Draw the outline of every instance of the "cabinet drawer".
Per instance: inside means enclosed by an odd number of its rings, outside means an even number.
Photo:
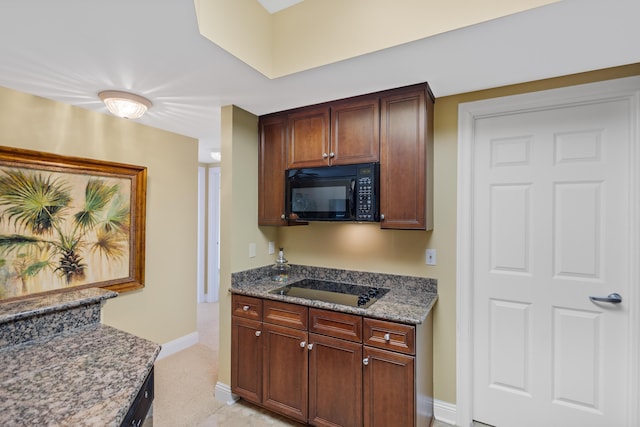
[[[357,342],[362,342],[362,317],[360,316],[313,308],[309,308],[309,330],[316,333],[346,340]]]
[[[260,321],[262,318],[263,304],[261,299],[242,295],[234,294],[232,297],[232,315],[249,319]]]
[[[307,307],[299,305],[270,300],[264,300],[264,312],[263,321],[267,323],[289,327],[302,330],[307,330],[308,326],[308,311]]]
[[[364,344],[370,346],[408,354],[415,354],[415,326],[374,319],[365,318],[363,332],[364,340]]]

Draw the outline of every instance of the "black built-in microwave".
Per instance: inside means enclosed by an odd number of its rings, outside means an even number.
[[[375,222],[379,221],[379,163],[365,163],[360,164],[291,169],[286,171],[286,215],[290,220],[313,221],[342,221]]]

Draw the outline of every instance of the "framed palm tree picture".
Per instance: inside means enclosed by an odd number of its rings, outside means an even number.
[[[138,289],[144,286],[146,201],[146,167],[94,160],[0,146],[0,302],[51,292],[59,292],[86,287],[103,287],[119,292]]]

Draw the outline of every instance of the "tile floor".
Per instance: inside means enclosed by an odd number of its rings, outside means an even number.
[[[155,371],[155,397],[152,417],[146,419],[143,427],[270,427],[299,426],[303,425],[284,418],[242,401],[230,406],[215,399],[214,392],[217,379],[218,335],[217,324],[218,320],[218,303],[205,303],[198,306],[198,330],[201,342],[180,352],[156,362]],[[436,422],[433,427],[452,427],[448,424]]]

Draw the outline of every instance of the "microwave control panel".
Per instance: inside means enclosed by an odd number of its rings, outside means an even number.
[[[377,171],[374,165],[369,165],[367,166],[359,167],[357,173],[356,198],[356,221],[378,221],[376,185],[377,178]]]

